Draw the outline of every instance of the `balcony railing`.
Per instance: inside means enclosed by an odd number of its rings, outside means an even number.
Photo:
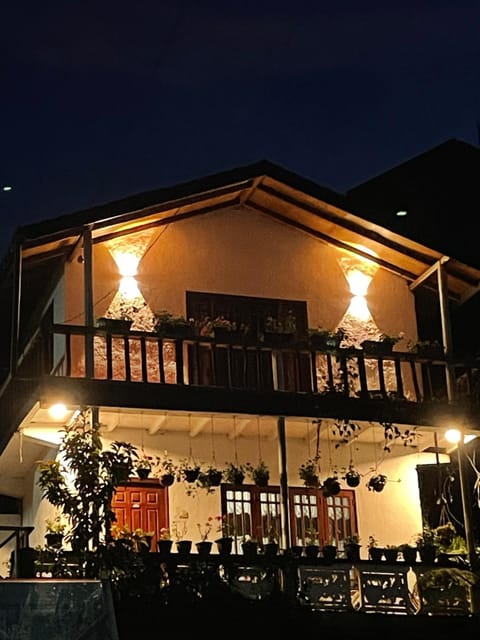
[[[77,380],[83,380],[86,386],[82,402],[101,404],[121,403],[126,397],[114,384],[91,386],[96,381],[133,383],[127,398],[134,406],[170,406],[173,398],[179,409],[187,402],[189,410],[218,411],[225,407],[230,411],[280,415],[301,415],[420,424],[433,424],[436,415],[449,415],[468,422],[472,428],[480,428],[480,360],[460,361],[450,358],[431,358],[413,353],[396,351],[387,355],[371,356],[361,349],[349,348],[327,350],[315,349],[306,343],[273,346],[263,343],[231,343],[200,337],[185,339],[159,336],[155,333],[136,331],[117,333],[86,326],[54,324],[37,333],[23,353],[15,377],[5,384],[0,401],[1,414],[9,418],[13,428],[20,401],[27,401],[40,382],[50,378],[50,386],[57,393],[59,377],[70,379],[72,394],[78,393]],[[149,394],[146,386],[156,388],[156,394]]]

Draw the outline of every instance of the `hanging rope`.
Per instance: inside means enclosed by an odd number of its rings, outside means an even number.
[[[322,421],[318,419],[317,423],[316,436],[316,448],[315,459],[318,461],[320,458],[320,430]]]
[[[212,454],[212,462],[213,466],[216,466],[215,446],[214,431],[214,422],[213,413],[211,416],[211,434]]]
[[[189,461],[193,463],[194,463],[193,451],[192,446],[191,424],[191,414],[188,414],[188,418],[189,436]]]
[[[261,416],[257,415],[257,438],[258,454],[258,458],[259,462],[261,462],[263,458],[262,457],[261,443],[260,428],[260,417]]]
[[[234,460],[236,465],[238,466],[238,458],[236,442],[236,417],[234,414],[233,419],[233,428],[234,448]]]
[[[19,461],[21,465],[23,462],[23,430],[21,427],[19,430]]]

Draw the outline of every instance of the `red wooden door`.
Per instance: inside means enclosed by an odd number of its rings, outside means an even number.
[[[139,527],[145,531],[154,531],[151,548],[152,552],[157,550],[157,541],[160,536],[160,529],[169,527],[168,512],[168,490],[151,481],[140,482],[134,482],[118,487],[112,501],[112,509],[116,517],[116,523],[119,527],[126,525],[133,531]]]

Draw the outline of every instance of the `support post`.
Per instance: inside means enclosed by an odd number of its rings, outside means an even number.
[[[285,416],[279,416],[277,422],[277,426],[279,449],[278,448],[279,460],[280,496],[280,516],[282,533],[281,548],[285,550],[291,548],[291,537],[289,511],[288,486],[287,467]]]

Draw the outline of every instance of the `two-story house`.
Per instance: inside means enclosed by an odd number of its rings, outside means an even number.
[[[438,509],[436,489],[449,463],[457,474],[455,510],[472,557],[480,533],[473,523],[468,445],[449,445],[445,431],[456,427],[465,436],[476,437],[480,427],[475,401],[475,361],[456,362],[449,312],[478,293],[480,271],[349,212],[344,197],[273,164],[262,162],[176,186],[149,192],[19,229],[3,262],[1,276],[3,317],[0,402],[0,522],[31,528],[29,546],[44,545],[45,521],[54,511],[38,487],[38,461],[55,457],[63,427],[81,407],[96,416],[105,447],[116,440],[133,443],[144,456],[167,456],[177,465],[193,460],[203,467],[265,462],[270,472],[268,486],[258,487],[248,475],[242,484],[227,482],[207,487],[178,478],[168,487],[155,478],[129,478],[114,505],[119,523],[154,531],[150,549],[155,550],[162,530],[182,522],[184,538],[199,540],[199,526],[211,517],[225,516],[233,527],[236,552],[248,536],[265,545],[274,531],[282,551],[311,542],[334,543],[341,554],[348,538],[359,535],[365,559],[370,536],[383,546],[407,543],[426,526],[436,527],[446,515]],[[192,320],[193,330],[185,337],[158,331],[158,317],[166,312]],[[313,328],[342,333],[340,344],[315,342]],[[316,466],[318,484],[307,487],[299,471],[312,459]],[[389,336],[395,337],[387,354],[368,351],[368,344]],[[415,349],[414,344],[437,340],[441,349],[430,356]],[[105,319],[129,316],[128,327],[111,328]],[[334,477],[340,485],[329,492],[325,480]],[[64,413],[51,416],[50,408],[63,404]],[[356,480],[349,483],[348,471],[356,471]],[[384,479],[378,489],[372,479]]]

